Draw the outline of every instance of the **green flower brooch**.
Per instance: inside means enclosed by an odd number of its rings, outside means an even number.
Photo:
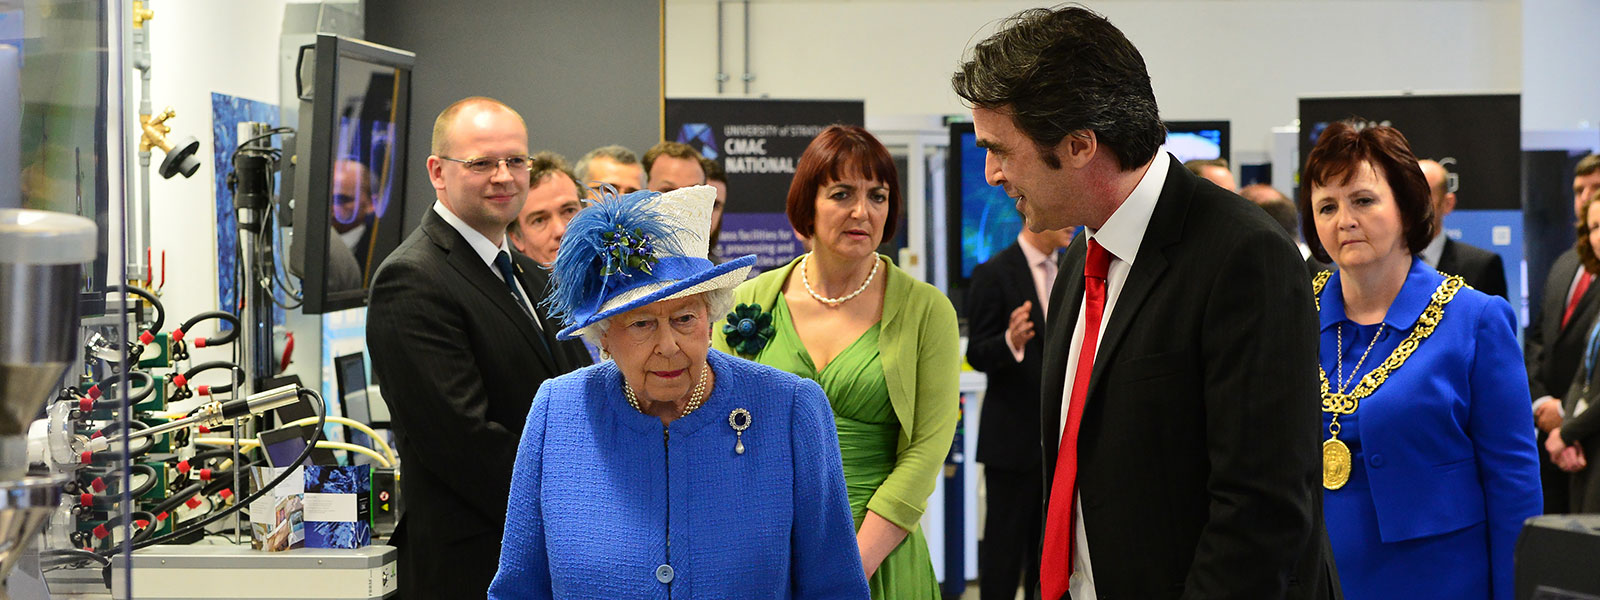
[[[772,316],[770,312],[763,312],[759,304],[741,304],[736,305],[734,310],[727,315],[725,324],[722,329],[729,345],[739,356],[752,357],[760,353],[767,343],[774,337],[776,332],[772,324]]]

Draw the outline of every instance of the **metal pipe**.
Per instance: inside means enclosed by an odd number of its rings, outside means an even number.
[[[724,6],[725,0],[717,0],[717,71],[715,77],[717,84],[717,91],[718,95],[724,94],[724,85],[728,78],[725,68],[724,59]]]
[[[743,0],[744,38],[744,51],[743,70],[744,93],[747,97],[750,93],[750,84],[754,77],[750,70],[750,4],[749,0]]]

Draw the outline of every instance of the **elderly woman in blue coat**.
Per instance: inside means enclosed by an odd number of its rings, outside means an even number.
[[[706,258],[715,189],[698,185],[663,194],[640,192],[607,199],[582,210],[571,222],[553,269],[555,288],[545,303],[567,324],[558,337],[583,336],[612,359],[543,383],[536,395],[516,457],[499,569],[490,589],[491,598],[867,598],[868,590],[858,555],[832,415],[823,391],[812,381],[710,350],[712,321],[730,309],[732,288],[747,277],[754,255],[714,265]]]
[[[1314,285],[1320,316],[1322,386],[1324,515],[1345,597],[1363,599],[1513,599],[1513,549],[1523,521],[1541,511],[1539,476],[1527,380],[1515,334],[1515,317],[1506,301],[1466,287],[1460,277],[1439,273],[1417,257],[1438,229],[1426,181],[1403,135],[1392,127],[1357,128],[1338,122],[1322,132],[1302,171],[1303,191],[1299,201],[1306,241],[1319,260],[1331,260],[1340,271],[1316,275]]]

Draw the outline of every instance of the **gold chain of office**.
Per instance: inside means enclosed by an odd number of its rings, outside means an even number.
[[[1464,279],[1458,276],[1446,276],[1432,295],[1431,300],[1406,339],[1401,342],[1386,360],[1360,380],[1355,389],[1348,393],[1335,393],[1330,390],[1330,384],[1325,371],[1319,364],[1319,373],[1322,411],[1333,415],[1329,428],[1330,437],[1323,443],[1323,484],[1326,489],[1335,490],[1342,488],[1349,480],[1352,470],[1352,457],[1348,447],[1337,438],[1340,431],[1339,415],[1355,414],[1362,399],[1371,395],[1396,370],[1400,368],[1425,339],[1431,335],[1444,315],[1444,308],[1464,285]],[[1332,273],[1324,270],[1313,279],[1314,302],[1320,314],[1320,296]]]
[[[1356,388],[1347,394],[1332,394],[1326,372],[1319,366],[1323,411],[1336,414],[1354,414],[1361,399],[1370,396],[1389,376],[1393,371],[1401,367],[1421,343],[1432,334],[1443,316],[1444,306],[1449,303],[1464,285],[1464,279],[1459,276],[1447,276],[1433,293],[1430,304],[1426,307],[1409,336],[1401,342],[1386,360],[1362,378]],[[1324,271],[1316,276],[1313,282],[1313,291],[1317,309],[1320,313],[1320,296],[1332,272]]]

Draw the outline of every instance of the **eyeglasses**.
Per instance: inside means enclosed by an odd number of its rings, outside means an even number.
[[[480,157],[461,159],[439,156],[440,159],[463,164],[469,170],[478,174],[488,174],[497,170],[502,163],[509,171],[514,174],[527,172],[532,167],[532,158],[527,155],[515,155],[502,158]]]
[[[635,344],[647,342],[656,338],[660,322],[664,320],[668,321],[671,329],[679,335],[683,336],[709,332],[709,326],[702,315],[696,312],[691,312],[664,318],[642,317],[616,324],[626,339]]]

